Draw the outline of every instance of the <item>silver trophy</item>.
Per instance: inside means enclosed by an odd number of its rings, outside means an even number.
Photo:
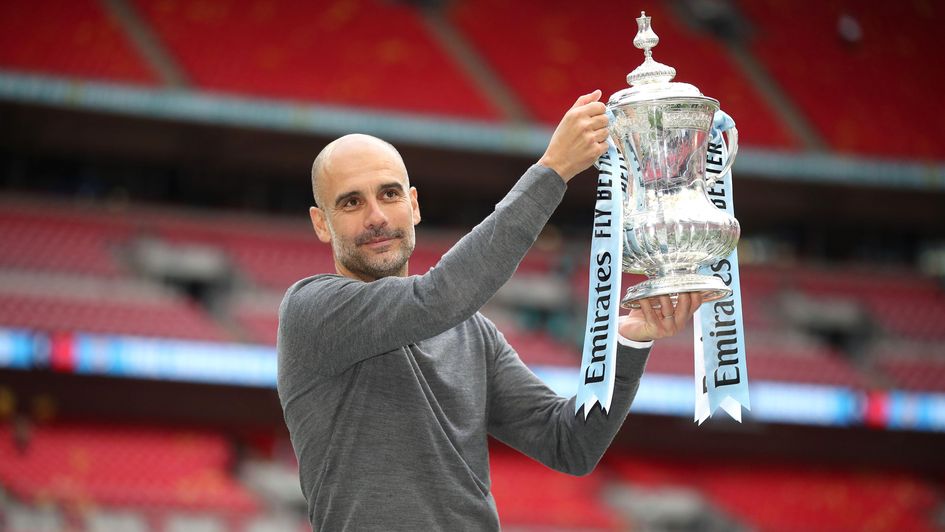
[[[652,49],[660,41],[649,25],[651,19],[642,12],[633,44],[644,51],[645,61],[626,77],[630,86],[612,95],[606,106],[613,114],[609,132],[631,170],[624,202],[624,235],[623,268],[626,272],[647,274],[647,280],[629,288],[621,304],[625,308],[639,308],[638,299],[663,295],[675,296],[684,292],[702,292],[705,301],[720,299],[732,293],[718,277],[696,273],[700,268],[714,263],[728,256],[736,246],[740,233],[739,221],[714,206],[707,194],[717,178],[727,172],[737,153],[737,131],[733,128],[728,131],[729,158],[719,173],[706,174],[706,159],[713,117],[719,109],[719,101],[704,95],[693,85],[671,81],[676,74],[675,69],[652,59]],[[639,173],[633,170],[634,160],[639,164]]]

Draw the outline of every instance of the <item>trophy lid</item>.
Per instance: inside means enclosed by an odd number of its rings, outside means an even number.
[[[635,47],[644,51],[644,62],[627,75],[627,81],[631,86],[612,95],[608,103],[613,106],[649,100],[677,97],[704,97],[697,87],[687,83],[675,82],[670,81],[676,76],[676,70],[672,67],[655,61],[652,56],[652,49],[659,43],[659,38],[651,28],[651,18],[641,11],[641,16],[636,19],[638,26],[638,31],[633,41]]]

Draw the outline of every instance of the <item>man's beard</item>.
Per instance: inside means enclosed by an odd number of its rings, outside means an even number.
[[[390,276],[398,276],[406,273],[406,265],[414,249],[414,239],[412,231],[385,229],[377,229],[363,232],[351,241],[340,241],[340,252],[337,256],[338,262],[351,272],[362,277],[377,279]],[[360,246],[380,238],[400,239],[390,244],[397,247],[391,251],[400,252],[383,258],[375,256],[370,250],[361,250]]]

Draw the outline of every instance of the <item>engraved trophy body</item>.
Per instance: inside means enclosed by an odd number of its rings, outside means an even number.
[[[728,256],[736,246],[740,233],[739,221],[711,203],[707,191],[718,178],[726,174],[737,153],[737,131],[733,128],[728,131],[728,161],[718,173],[706,173],[706,158],[714,117],[720,102],[704,95],[693,85],[671,81],[676,70],[653,60],[651,50],[660,40],[650,27],[650,18],[643,13],[637,20],[639,29],[633,45],[644,50],[645,62],[626,77],[631,86],[612,95],[606,106],[612,115],[610,132],[630,171],[624,206],[624,237],[623,268],[625,272],[647,274],[647,280],[629,288],[621,304],[626,308],[638,308],[637,299],[686,292],[702,292],[705,302],[727,297],[732,291],[716,276],[698,274],[698,270]]]

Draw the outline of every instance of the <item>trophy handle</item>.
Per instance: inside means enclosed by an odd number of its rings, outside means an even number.
[[[715,174],[706,174],[706,186],[707,188],[711,187],[723,176],[729,171],[735,159],[738,152],[738,130],[734,127],[732,127],[725,132],[728,138],[727,146],[728,148],[728,159],[719,173]]]

